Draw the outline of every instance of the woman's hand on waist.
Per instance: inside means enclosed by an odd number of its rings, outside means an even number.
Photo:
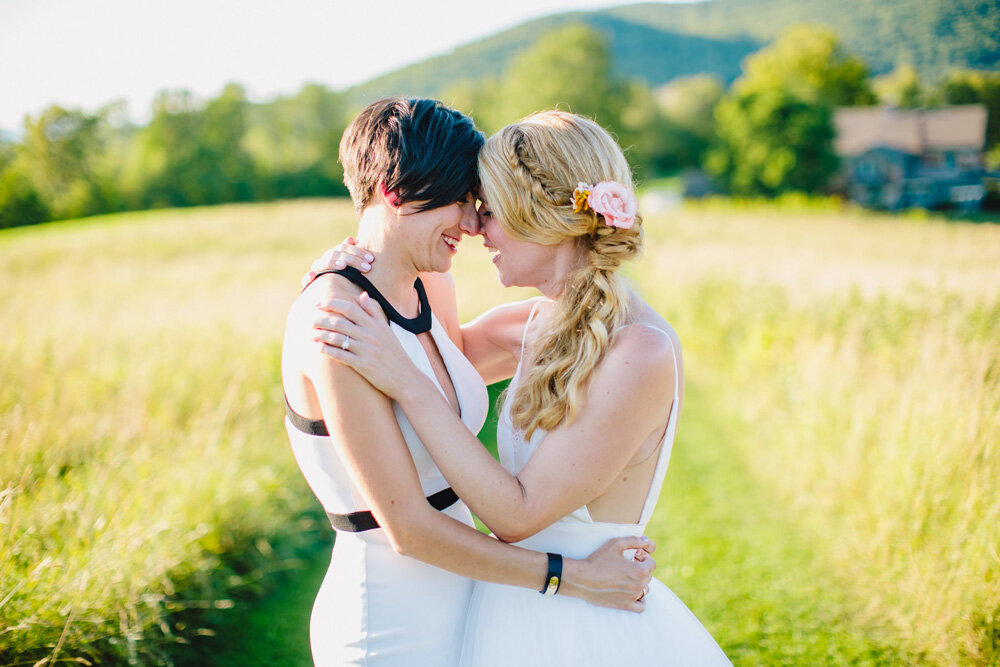
[[[580,598],[594,605],[638,612],[646,610],[644,597],[656,566],[651,554],[656,550],[656,543],[644,536],[627,536],[609,540],[584,560],[566,559],[560,593]],[[629,550],[636,550],[631,558],[626,557]]]

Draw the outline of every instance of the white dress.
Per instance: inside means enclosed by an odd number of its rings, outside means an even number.
[[[716,642],[677,596],[659,580],[653,579],[646,597],[646,608],[643,614],[594,606],[576,598],[561,596],[549,597],[528,589],[476,581],[466,627],[461,665],[471,667],[512,666],[525,667],[641,665],[702,666],[727,666],[731,664]],[[671,409],[654,476],[638,524],[624,524],[593,521],[585,505],[516,545],[541,552],[559,553],[567,557],[585,558],[610,538],[642,534],[654,510],[668,465],[677,422],[677,410]],[[528,441],[511,426],[509,399],[503,406],[498,424],[497,443],[501,464],[514,475],[521,470],[546,434],[539,428]],[[520,362],[507,396],[511,394],[521,372]]]
[[[457,664],[473,581],[395,553],[381,528],[362,532],[337,531],[330,567],[315,601],[309,626],[314,663],[322,667],[345,665],[412,666],[438,667]],[[306,479],[327,513],[343,514],[369,509],[338,455],[331,437],[304,433],[286,416],[286,426],[294,454]],[[430,330],[453,384],[461,409],[462,420],[473,434],[478,432],[485,419],[489,401],[483,380],[450,339],[435,317]],[[449,487],[399,406],[393,403],[395,416],[413,459],[425,496]],[[426,355],[416,336],[393,323],[392,329],[414,363],[438,384]],[[442,511],[469,526],[474,525],[469,509],[460,500]]]

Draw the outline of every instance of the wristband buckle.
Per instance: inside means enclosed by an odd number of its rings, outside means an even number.
[[[548,572],[546,576],[546,584],[540,592],[544,595],[549,596],[555,596],[560,588],[561,582],[563,559],[560,554],[547,553],[548,559]]]

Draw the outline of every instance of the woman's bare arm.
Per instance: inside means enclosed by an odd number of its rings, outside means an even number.
[[[523,331],[532,309],[537,302],[538,298],[499,305],[485,312],[470,322],[461,326],[464,353],[488,385],[513,377],[518,362]]]
[[[595,370],[575,420],[548,433],[529,461],[516,476],[504,469],[487,453],[450,408],[429,379],[400,357],[401,352],[384,334],[389,330],[375,315],[370,300],[362,298],[363,310],[355,303],[334,303],[333,309],[345,314],[349,321],[330,324],[334,330],[347,329],[354,339],[350,353],[326,346],[325,353],[354,368],[400,403],[424,444],[455,491],[497,536],[506,541],[520,541],[602,494],[635,455],[644,441],[664,426],[664,409],[674,398],[674,358],[671,341],[664,331],[635,324],[619,332],[605,357]]]
[[[313,347],[312,354],[299,357],[308,360],[303,370],[316,393],[321,411],[341,457],[370,508],[396,551],[463,576],[540,590],[547,568],[546,555],[506,545],[428,506],[408,450],[397,425],[390,400],[351,369],[336,363]],[[642,605],[633,604],[651,572],[650,563],[630,563],[621,557],[621,550],[642,547],[638,540],[627,543],[624,539],[583,561],[565,559],[563,593],[583,598],[592,603],[639,611]],[[299,301],[300,318],[307,315],[297,328],[301,345],[311,345],[312,302],[315,297],[307,292]],[[329,281],[343,280],[330,276]]]

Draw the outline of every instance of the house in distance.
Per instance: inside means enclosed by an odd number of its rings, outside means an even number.
[[[836,109],[833,117],[835,133],[834,149],[841,160],[841,171],[836,180],[836,187],[850,198],[866,206],[894,210],[913,207],[977,210],[981,207],[990,178],[984,167],[987,110],[983,105],[973,104],[930,109],[900,109],[889,107],[845,107]]]

